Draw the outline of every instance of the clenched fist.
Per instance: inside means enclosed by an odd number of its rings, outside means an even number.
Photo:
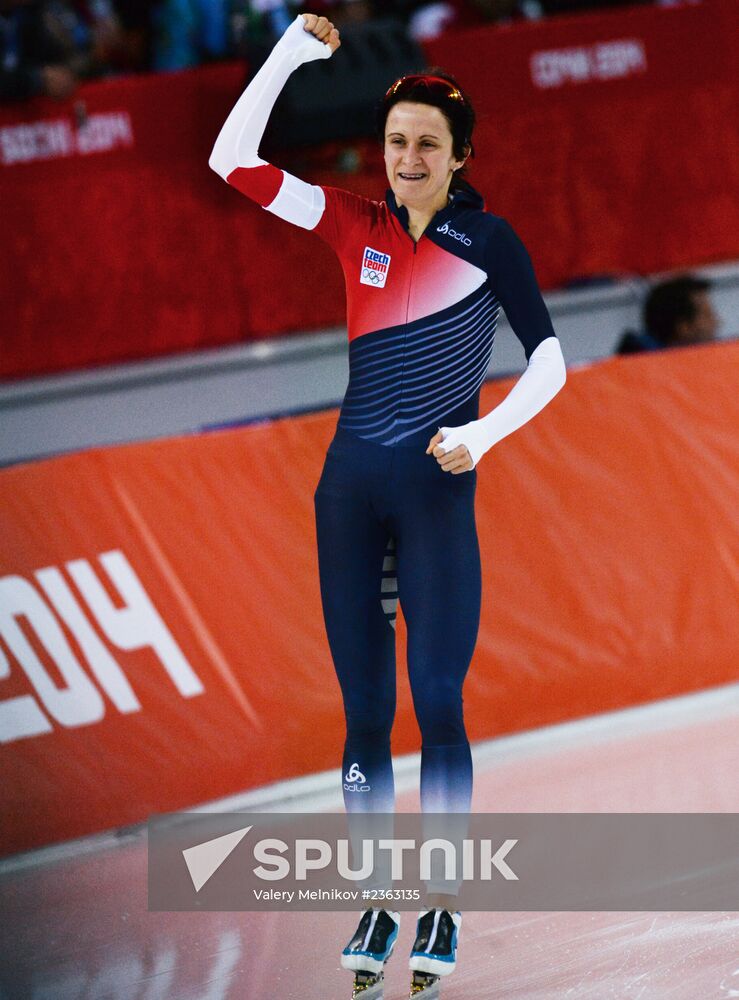
[[[301,13],[305,23],[305,30],[311,33],[320,41],[329,45],[333,54],[341,44],[338,30],[334,26],[326,17],[308,13]]]

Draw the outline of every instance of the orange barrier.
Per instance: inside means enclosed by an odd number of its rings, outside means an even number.
[[[6,853],[119,825],[261,784],[339,765],[344,720],[321,615],[312,497],[337,417],[333,411],[241,429],[92,451],[0,472],[2,535],[0,566],[0,755],[3,770],[2,851]],[[737,373],[739,344],[727,343],[608,361],[570,372],[566,387],[544,412],[485,456],[478,472],[477,518],[483,561],[484,596],[479,641],[464,694],[470,738],[479,739],[716,685],[736,677],[739,469]],[[401,613],[398,617],[399,705],[393,744],[396,755],[420,746],[405,675],[405,634]],[[485,385],[480,408],[486,412],[510,390],[511,380]]]

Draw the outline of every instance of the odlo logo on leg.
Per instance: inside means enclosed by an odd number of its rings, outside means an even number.
[[[344,790],[355,792],[366,792],[370,791],[370,785],[366,783],[365,775],[360,771],[356,762],[354,762],[345,776]]]

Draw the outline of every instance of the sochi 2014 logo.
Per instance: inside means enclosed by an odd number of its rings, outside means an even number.
[[[381,288],[385,285],[391,259],[390,255],[373,249],[368,246],[364,248],[360,280],[360,283],[368,285],[372,287]]]

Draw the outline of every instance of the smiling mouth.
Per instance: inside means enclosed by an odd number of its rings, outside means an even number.
[[[425,178],[426,174],[422,173],[399,173],[398,175],[401,179],[413,181],[414,180],[421,180]]]

